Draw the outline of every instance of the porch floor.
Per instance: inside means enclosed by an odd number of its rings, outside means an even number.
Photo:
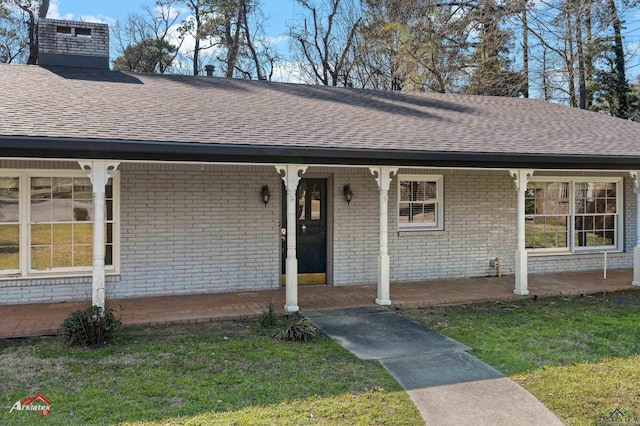
[[[125,325],[156,324],[174,322],[197,322],[228,319],[256,318],[272,301],[279,310],[284,305],[285,289],[231,293],[166,296],[107,300],[107,304],[117,310]],[[514,276],[505,276],[500,278],[494,277],[432,280],[413,283],[392,283],[391,288],[391,298],[393,306],[410,307],[469,303],[473,302],[518,300],[522,297],[513,294]],[[603,279],[603,271],[577,272],[529,275],[529,297],[540,297],[588,294],[638,288],[631,285],[633,271],[629,269],[608,271],[607,280]],[[20,337],[60,333],[59,326],[70,313],[87,306],[85,302],[77,302],[0,305],[0,338]],[[372,306],[376,296],[376,285],[354,285],[337,287],[317,286],[299,286],[299,304],[301,311]]]

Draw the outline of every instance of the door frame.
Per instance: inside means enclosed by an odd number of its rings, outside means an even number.
[[[301,176],[301,179],[326,179],[326,259],[326,286],[333,286],[333,229],[334,183],[334,178],[332,173],[306,173]],[[280,253],[278,265],[278,283],[280,283],[281,272],[284,266],[283,257],[281,252],[282,242],[278,237],[278,253]],[[286,192],[283,191],[283,185],[279,185],[281,193],[281,202],[280,209],[286,208]],[[283,227],[286,228],[286,223],[282,222],[283,218],[281,213],[280,215],[278,233],[280,237],[280,231]]]

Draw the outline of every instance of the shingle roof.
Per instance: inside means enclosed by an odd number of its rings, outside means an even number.
[[[346,150],[365,154],[369,151],[426,153],[507,155],[520,154],[572,157],[581,156],[640,157],[640,124],[538,100],[437,94],[416,94],[204,77],[138,74],[111,71],[12,65],[0,65],[0,139],[16,137],[24,143],[33,138],[70,138],[88,140],[132,141],[215,145]]]

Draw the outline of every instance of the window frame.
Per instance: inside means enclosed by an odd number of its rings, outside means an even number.
[[[0,271],[0,280],[27,278],[37,278],[71,276],[91,276],[93,266],[68,267],[43,270],[36,270],[31,268],[31,178],[59,178],[88,178],[87,172],[81,170],[57,169],[0,169],[0,177],[19,178],[19,261],[20,269]],[[112,250],[113,260],[112,265],[105,265],[105,272],[109,274],[117,274],[120,270],[120,226],[121,221],[120,210],[120,173],[116,169],[111,177],[113,196],[113,246]]]
[[[397,228],[399,232],[414,231],[431,231],[444,230],[444,192],[443,175],[406,174],[398,174],[397,181],[397,205],[396,212]],[[401,202],[401,181],[411,181],[432,182],[436,182],[436,196],[435,200],[436,207],[434,210],[436,217],[434,222],[424,223],[417,223],[409,222],[405,223],[400,221],[400,211],[401,205],[408,202]]]
[[[551,248],[526,248],[527,252],[533,255],[552,255],[597,253],[608,252],[622,252],[624,249],[624,196],[625,186],[623,177],[575,176],[577,177],[557,176],[534,176],[529,179],[529,183],[567,183],[569,186],[569,201],[567,247]],[[575,240],[576,231],[575,226],[575,220],[578,215],[575,213],[576,195],[575,189],[577,183],[588,183],[593,182],[614,183],[616,186],[616,191],[615,236],[616,244],[603,246],[575,246]],[[527,215],[525,212],[525,221],[528,216],[545,216],[544,214],[538,215]],[[562,216],[558,214],[550,215],[549,216]]]

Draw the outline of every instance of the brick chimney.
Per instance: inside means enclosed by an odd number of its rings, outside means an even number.
[[[40,19],[38,26],[38,35],[39,45],[38,64],[42,66],[53,66],[102,69],[109,69],[109,28],[107,24],[48,19]]]

